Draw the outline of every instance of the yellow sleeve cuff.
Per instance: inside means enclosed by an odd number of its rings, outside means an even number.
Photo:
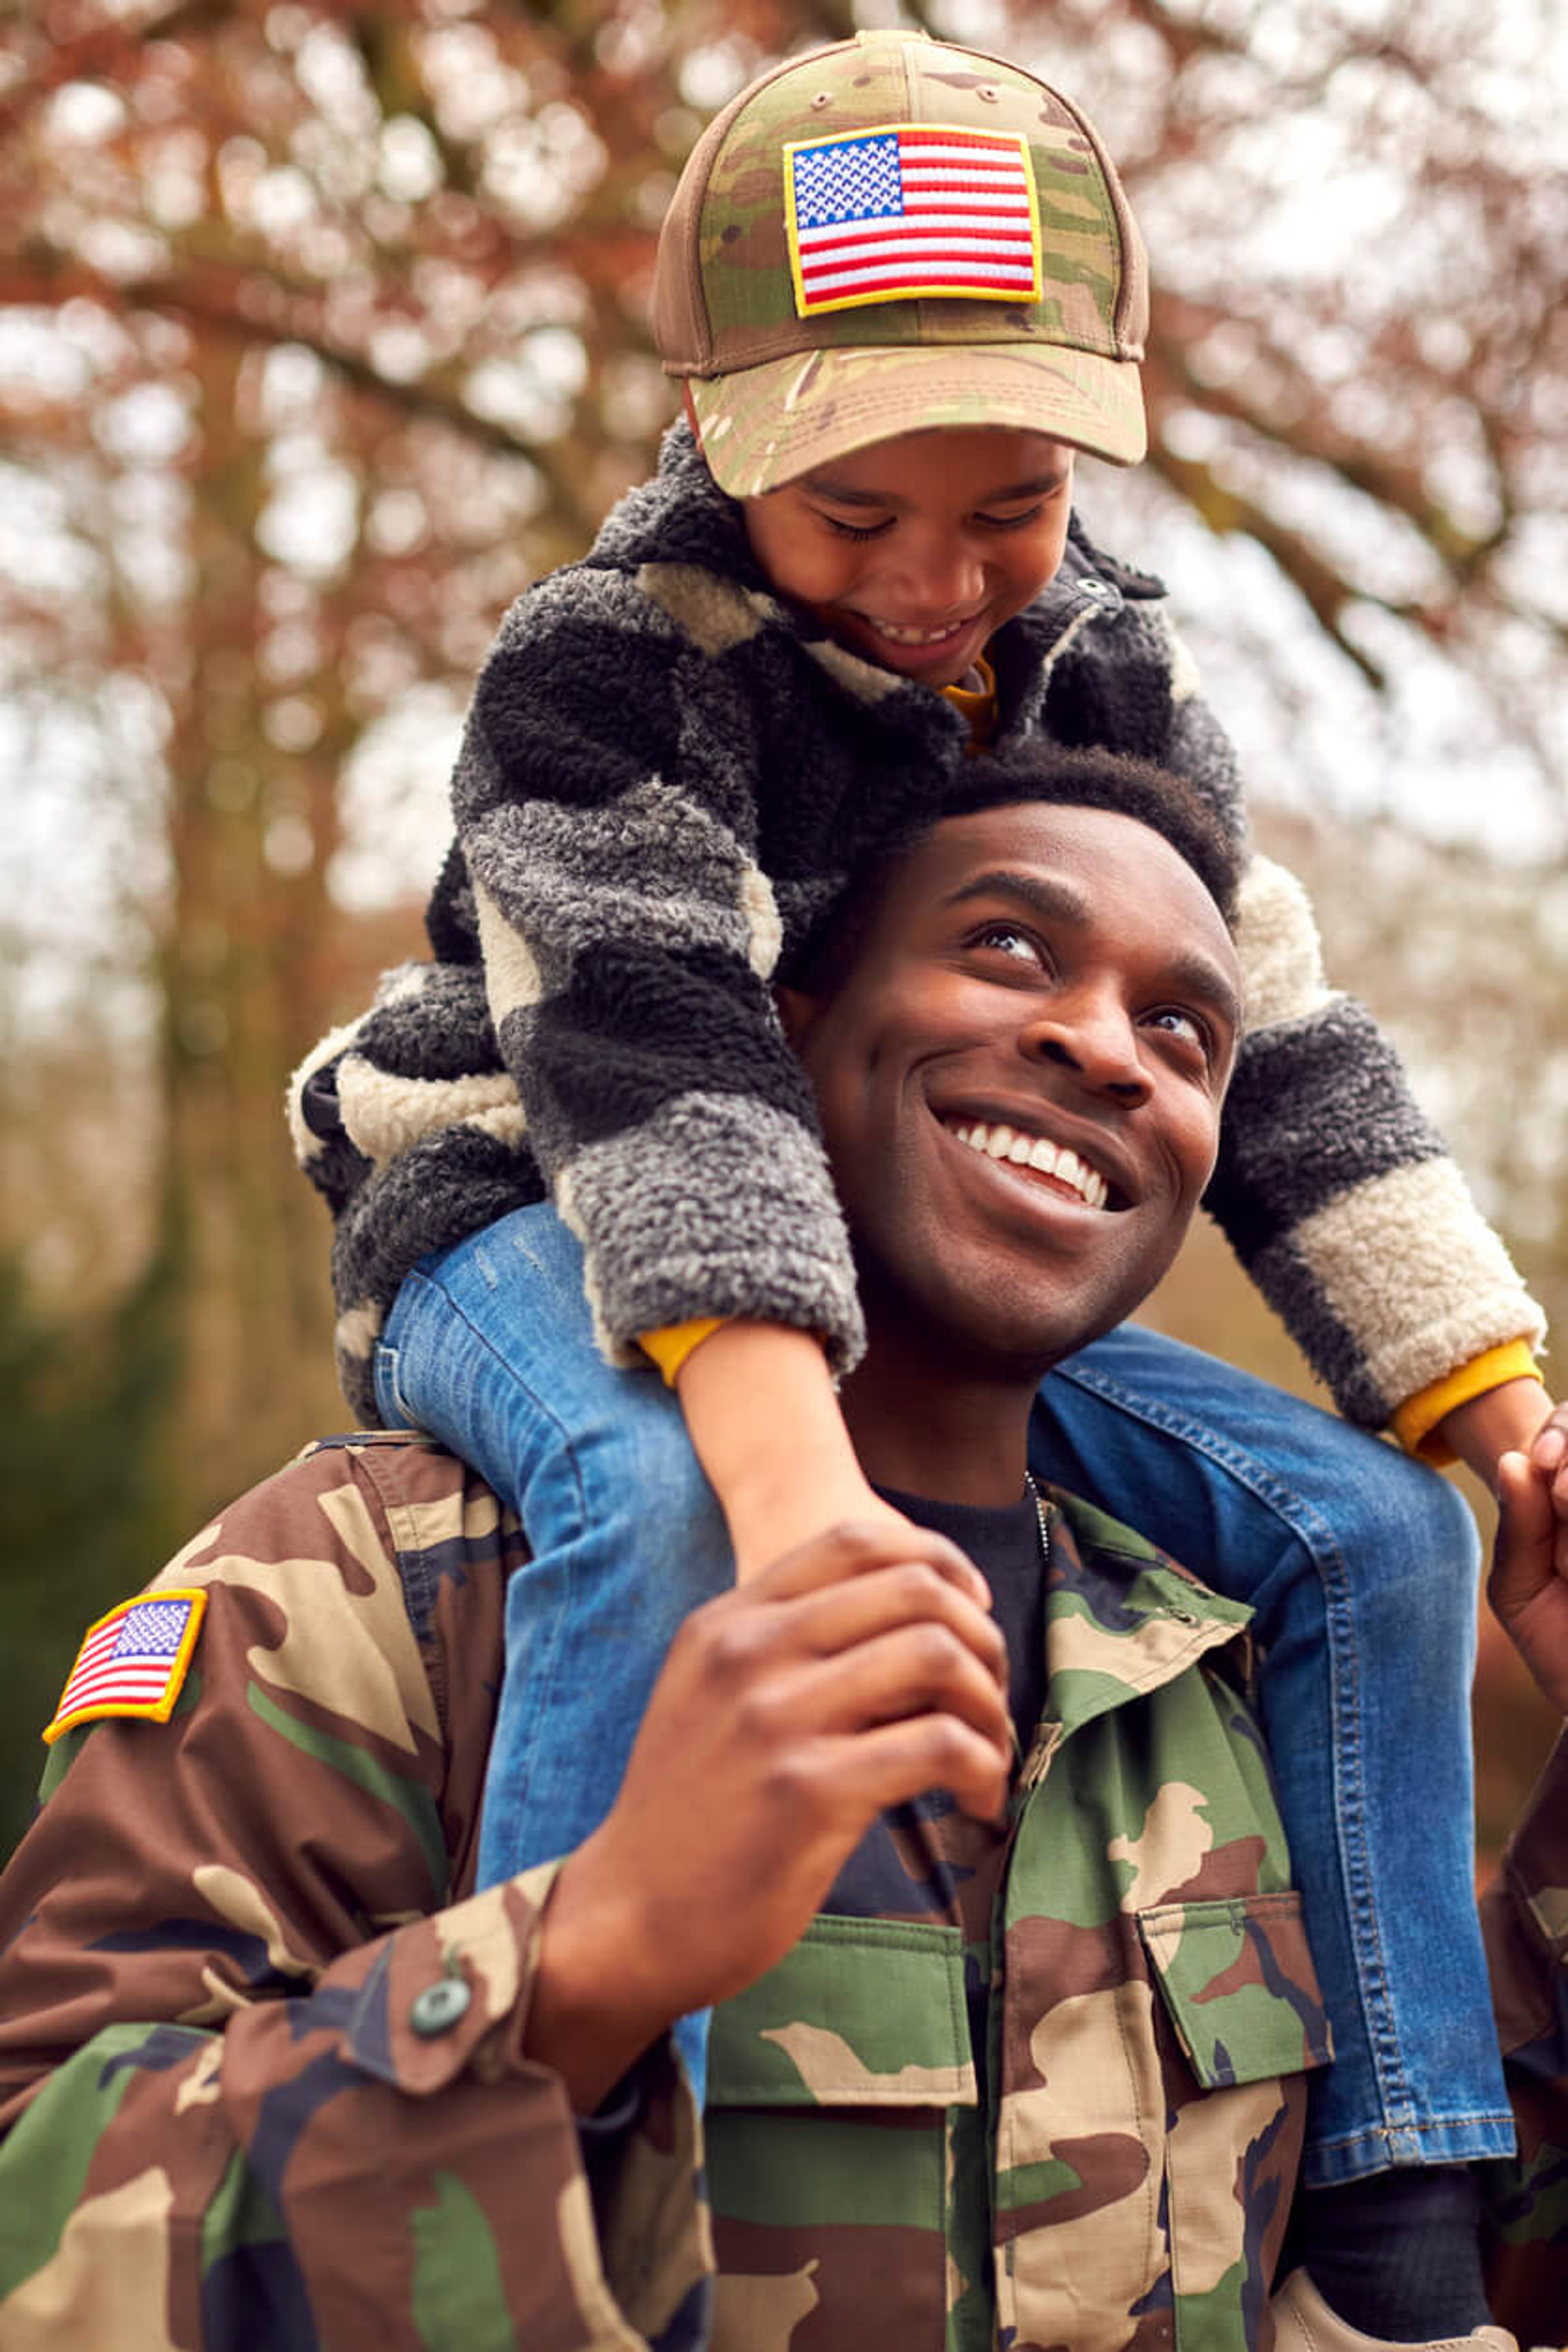
[[[1414,1395],[1394,1412],[1389,1424],[1402,1447],[1436,1467],[1447,1467],[1459,1458],[1442,1438],[1433,1434],[1438,1423],[1454,1409],[1510,1381],[1541,1377],[1530,1344],[1520,1339],[1488,1350]]]
[[[972,751],[989,750],[994,734],[997,718],[997,703],[994,670],[983,655],[975,656],[974,670],[981,682],[977,689],[953,685],[939,689],[969,727],[971,738],[968,749]]]
[[[702,1340],[711,1335],[727,1318],[708,1316],[639,1334],[639,1345],[659,1370],[667,1385],[673,1387],[679,1369]]]

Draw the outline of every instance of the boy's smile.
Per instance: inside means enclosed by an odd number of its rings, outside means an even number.
[[[765,495],[742,501],[752,551],[778,593],[806,610],[839,645],[879,666],[938,688],[964,683],[991,637],[1048,583],[1061,562],[1070,509],[1073,452],[1042,433],[979,426],[909,432],[834,460]]]

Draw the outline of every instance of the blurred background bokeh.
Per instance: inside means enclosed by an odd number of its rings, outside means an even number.
[[[581,551],[610,499],[646,472],[673,404],[644,320],[656,230],[680,162],[704,119],[773,58],[874,23],[902,22],[1018,58],[1084,102],[1121,163],[1152,253],[1151,457],[1133,476],[1085,463],[1079,501],[1100,543],[1166,578],[1213,698],[1241,746],[1261,843],[1308,879],[1337,982],[1374,1003],[1560,1328],[1568,1322],[1568,198],[1561,127],[1568,79],[1568,0],[12,0],[0,17],[0,1839],[24,1821],[41,1757],[37,1738],[86,1622],[133,1589],[228,1496],[343,1417],[331,1371],[326,1213],[292,1165],[279,1107],[289,1066],[420,940],[420,904],[445,839],[445,785],[468,688],[504,605],[531,578]],[[1310,1378],[1211,1232],[1200,1235],[1154,1305],[1163,1326],[1310,1394]],[[1482,1633],[1482,1850],[1490,1853],[1552,1728],[1505,1644]]]

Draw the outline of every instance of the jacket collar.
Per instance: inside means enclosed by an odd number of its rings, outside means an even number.
[[[1140,1535],[1077,1497],[1047,1486],[1051,1538],[1046,1610],[1047,1718],[1065,1738],[1082,1725],[1175,1679],[1205,1654],[1234,1644],[1237,1647],[1237,1672],[1247,1674],[1246,1633],[1254,1613],[1248,1606],[1215,1593]]]

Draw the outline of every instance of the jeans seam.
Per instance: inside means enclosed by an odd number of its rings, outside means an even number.
[[[1163,1430],[1226,1469],[1275,1512],[1307,1553],[1323,1591],[1326,1616],[1335,1633],[1329,1644],[1335,1842],[1352,1927],[1351,1946],[1384,2131],[1391,2137],[1418,2129],[1413,2092],[1404,2074],[1364,1843],[1365,1810],[1361,1704],[1346,1569],[1333,1534],[1300,1499],[1277,1482],[1263,1465],[1223,1436],[1152,1400],[1129,1391],[1105,1373],[1068,1364],[1058,1366],[1052,1376],[1095,1394],[1131,1417]],[[1346,1739],[1338,1736],[1343,1714]]]
[[[400,1417],[399,1423],[390,1424],[414,1430],[417,1425],[403,1393],[399,1378],[399,1351],[396,1346],[384,1340],[377,1340],[375,1354],[375,1369],[385,1365],[395,1409]]]
[[[483,1329],[474,1322],[451,1289],[437,1277],[416,1268],[405,1278],[404,1289],[412,1291],[416,1285],[438,1294],[489,1360],[525,1394],[535,1410],[557,1433],[562,1455],[569,1466],[577,1515],[577,1526],[570,1544],[562,1548],[569,1552],[586,1528],[586,1506],[575,1451],[564,1424],[510,1361],[500,1353]],[[542,1674],[542,1696],[521,1756],[517,1759],[508,1793],[518,1814],[525,1812],[544,1727],[554,1697],[563,1623],[570,1617],[575,1577],[575,1568],[568,1557],[561,1604],[554,1613],[554,1624]],[[522,1252],[538,1273],[545,1273],[528,1251]],[[517,1573],[526,1576],[526,1561]]]
[[[1430,2117],[1397,2129],[1376,2127],[1331,2137],[1314,2144],[1301,2173],[1305,2185],[1315,2188],[1348,2182],[1402,2164],[1423,2163],[1470,2164],[1509,2158],[1517,2148],[1516,2123],[1511,2110],[1485,2109],[1458,2116]]]

